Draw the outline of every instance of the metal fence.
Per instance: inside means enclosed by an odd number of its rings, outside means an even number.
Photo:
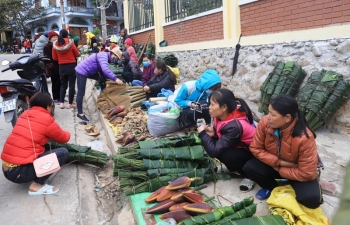
[[[129,0],[128,2],[128,6],[129,28],[129,33],[130,33],[150,27],[154,26],[154,15],[153,4],[153,0]]]
[[[190,16],[194,15],[214,9],[219,8],[223,6],[222,0],[165,0],[165,6],[166,22],[183,19]]]

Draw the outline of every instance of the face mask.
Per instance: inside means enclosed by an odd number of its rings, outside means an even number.
[[[123,65],[125,63],[125,59],[121,59],[123,60],[120,60]]]
[[[149,67],[151,65],[150,62],[146,61],[147,62],[143,62],[143,64],[145,67]]]
[[[206,93],[209,97],[211,95],[213,91],[209,89],[207,91],[206,89]]]

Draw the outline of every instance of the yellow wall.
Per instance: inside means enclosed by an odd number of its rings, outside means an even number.
[[[169,46],[160,48],[156,48],[156,52],[168,52],[190,50],[208,49],[208,45],[211,48],[216,48],[235,47],[239,39],[241,27],[240,16],[240,9],[238,5],[239,0],[223,0],[223,8],[224,40],[218,40],[177,45]],[[318,28],[306,30],[293,31],[249,36],[242,36],[240,43],[242,45],[256,45],[280,43],[295,40],[305,41],[310,40],[320,40],[345,37],[349,36],[350,25],[337,25],[323,28]],[[158,43],[163,40],[164,36],[163,26],[165,23],[165,11],[164,9],[165,5],[164,0],[154,0],[155,37],[155,42]],[[128,27],[128,18],[126,13],[124,13],[125,26]],[[128,12],[127,8],[129,4],[124,4],[124,12]]]

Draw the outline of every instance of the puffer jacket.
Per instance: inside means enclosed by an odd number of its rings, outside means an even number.
[[[65,143],[69,141],[70,137],[70,132],[62,130],[50,113],[45,109],[41,107],[33,107],[30,109],[25,111],[18,119],[11,133],[5,143],[1,155],[1,159],[12,164],[22,165],[31,163],[41,154],[45,151],[44,145],[48,142],[49,139],[59,143]],[[36,153],[36,158],[35,155],[33,145],[33,139]],[[29,118],[31,130],[30,129],[28,123]]]
[[[59,61],[58,62],[59,65],[66,64],[76,63],[76,57],[80,56],[80,53],[76,46],[75,47],[74,42],[72,39],[64,38],[65,42],[65,44],[60,46],[58,46],[58,42],[57,40],[53,43],[52,56],[53,60]]]
[[[144,65],[142,75],[142,82],[144,86],[150,79],[154,77],[154,71],[155,65],[155,61],[152,61],[150,66],[146,67]]]
[[[309,139],[304,134],[300,137],[292,137],[292,132],[297,121],[297,117],[289,127],[281,131],[280,132],[280,139],[275,135],[276,129],[274,129],[268,125],[267,116],[264,116],[259,122],[252,142],[250,145],[250,150],[255,157],[266,164],[272,167],[275,167],[279,165],[281,160],[297,164],[298,166],[294,168],[284,167],[280,167],[279,174],[283,177],[291,180],[302,181],[300,182],[314,180],[317,175],[317,165],[318,161],[317,148],[314,136],[310,130],[308,130]]]
[[[33,49],[33,54],[37,54],[44,55],[43,50],[46,45],[47,44],[49,40],[46,36],[42,35],[34,42],[33,46],[34,50]]]
[[[255,131],[255,127],[246,120],[246,114],[238,111],[239,110],[234,110],[234,112],[227,117],[224,121],[220,121],[216,118],[214,118],[214,129],[216,136],[211,138],[204,129],[199,135],[199,137],[204,148],[210,157],[215,158],[221,155],[224,151],[231,150],[234,148],[245,148],[249,152],[247,145],[251,144]],[[234,114],[238,121],[235,121],[233,116]],[[243,141],[244,147],[242,144]]]
[[[102,72],[102,75],[107,78],[114,81],[117,79],[115,74],[109,69],[108,64],[111,58],[110,54],[112,54],[109,52],[101,52],[99,53],[90,55],[89,57],[81,62],[75,67],[75,71],[81,75],[86,77],[90,77],[98,72]]]
[[[135,62],[136,66],[138,64],[138,60],[135,50],[133,46],[130,46],[126,48],[127,53],[128,52],[130,59],[131,60],[134,62]]]
[[[145,84],[148,86],[149,86],[151,92],[153,92],[160,93],[162,88],[169,89],[173,91],[174,91],[175,85],[175,84],[172,80],[167,70],[163,73],[158,75],[156,75],[150,80]]]
[[[127,52],[123,52],[122,55],[123,55],[125,59],[125,63],[123,65],[123,72],[131,72],[133,75],[133,79],[136,80],[141,80],[142,71],[141,70],[137,64],[134,61],[130,60],[130,57],[128,53]]]

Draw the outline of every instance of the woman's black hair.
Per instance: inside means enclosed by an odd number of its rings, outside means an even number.
[[[240,106],[238,110],[240,112],[245,112],[247,117],[250,124],[253,124],[253,116],[250,108],[244,100],[240,98],[235,97],[233,92],[228,89],[222,88],[213,92],[209,97],[209,99],[214,101],[219,104],[220,108],[221,107],[225,105],[227,106],[228,112],[233,112],[237,107],[237,103],[241,105]]]
[[[47,106],[52,106],[53,102],[52,98],[51,97],[48,93],[40,92],[36,92],[30,99],[30,107],[35,107],[33,106],[41,107],[45,109],[47,109]]]
[[[147,58],[152,61],[154,58],[152,54],[145,54],[144,53],[143,58]]]
[[[270,106],[276,111],[283,116],[290,114],[293,120],[297,117],[298,119],[296,123],[292,132],[292,137],[300,136],[304,133],[307,138],[309,138],[308,131],[307,133],[307,128],[311,131],[315,138],[316,138],[316,134],[311,130],[305,118],[305,116],[303,112],[299,110],[297,101],[292,97],[288,95],[284,94],[281,94],[271,100],[270,102]]]
[[[64,37],[65,38],[69,37],[68,36],[68,31],[65,29],[61,29],[59,33],[58,42],[58,46],[64,45],[65,43]]]
[[[156,63],[155,67],[158,69],[161,69],[163,73],[167,71],[169,74],[170,78],[174,85],[177,83],[175,74],[172,71],[166,64],[164,60],[158,60]]]

